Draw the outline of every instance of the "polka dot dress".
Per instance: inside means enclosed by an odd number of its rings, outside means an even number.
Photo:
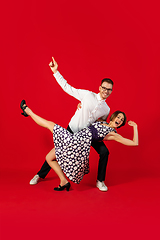
[[[72,134],[68,131],[60,126],[56,124],[54,127],[53,132],[53,136],[55,147],[55,149],[56,159],[61,168],[68,178],[72,181],[76,183],[78,183],[82,180],[84,175],[88,173],[89,173],[89,157],[91,142],[94,141],[98,141],[103,139],[109,132],[113,131],[115,130],[107,126],[102,125],[100,122],[96,122],[91,125],[91,127],[85,128],[80,131],[73,134]]]

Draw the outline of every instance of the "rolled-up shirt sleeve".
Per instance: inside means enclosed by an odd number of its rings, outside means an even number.
[[[60,73],[58,70],[55,74],[52,75],[55,77],[55,78],[57,82],[66,93],[72,96],[77,99],[77,100],[82,101],[83,97],[88,93],[88,90],[78,89],[75,88],[68,84],[67,82]]]

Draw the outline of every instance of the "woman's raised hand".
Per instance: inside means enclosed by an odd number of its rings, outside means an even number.
[[[128,121],[128,125],[133,126],[133,127],[138,125],[133,121]]]
[[[50,67],[53,73],[56,73],[58,68],[58,65],[54,58],[52,56],[52,60],[49,64]]]

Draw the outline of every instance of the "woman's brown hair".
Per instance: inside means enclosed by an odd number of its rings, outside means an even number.
[[[111,121],[113,121],[118,115],[118,114],[122,113],[124,116],[124,120],[122,124],[118,127],[116,128],[119,128],[125,125],[126,121],[127,121],[126,114],[123,112],[118,110],[116,111],[111,115],[110,120]]]

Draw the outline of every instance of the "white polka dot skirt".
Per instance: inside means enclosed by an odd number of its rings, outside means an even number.
[[[54,127],[53,132],[53,136],[55,147],[55,149],[56,159],[61,168],[68,178],[72,181],[76,183],[78,183],[82,180],[84,175],[88,173],[89,173],[89,157],[91,142],[94,141],[99,141],[103,139],[108,133],[115,130],[107,126],[102,125],[100,122],[95,122],[97,123],[93,123],[90,127],[82,129],[82,130],[73,134],[72,134],[68,131],[60,126],[56,124]]]
[[[78,183],[82,180],[84,175],[88,173],[89,173],[89,155],[91,142],[92,138],[92,134],[90,130],[86,128],[74,134],[72,134],[65,129],[58,125],[55,125],[54,128],[53,132],[53,136],[55,147],[55,149],[56,159],[61,168],[68,178],[72,181],[76,183]]]

